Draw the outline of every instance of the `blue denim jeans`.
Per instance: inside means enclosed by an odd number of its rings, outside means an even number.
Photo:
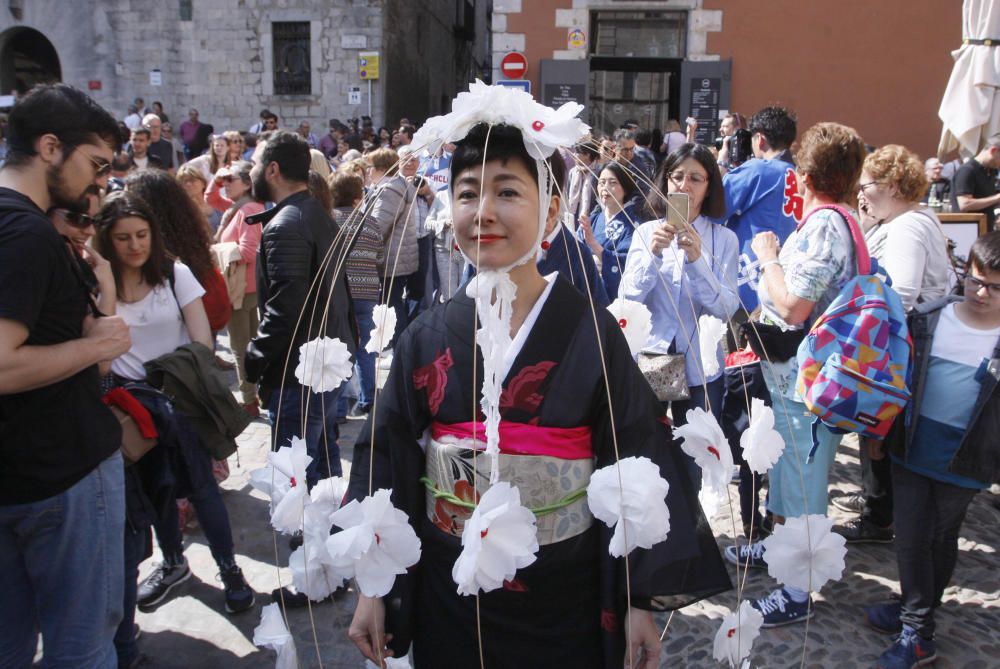
[[[42,667],[113,669],[118,666],[113,637],[122,615],[123,597],[123,538],[125,518],[124,474],[121,455],[117,452],[65,492],[37,502],[0,507],[0,667],[31,668],[39,630],[45,643]]]
[[[370,300],[354,300],[354,308],[360,334],[360,346],[356,355],[357,362],[356,369],[359,375],[360,389],[358,400],[358,404],[363,407],[370,407],[374,400],[376,381],[376,354],[370,353],[365,350],[370,338],[371,331],[374,327],[373,310],[378,302]]]
[[[276,451],[280,447],[289,445],[292,437],[303,437],[303,423],[308,454],[313,458],[307,468],[307,484],[310,489],[318,480],[343,474],[338,443],[339,429],[336,418],[338,401],[343,385],[332,391],[316,394],[296,383],[286,383],[283,390],[275,389],[268,400],[268,409],[272,425],[272,449]],[[306,402],[308,407],[306,415]]]
[[[145,527],[138,532],[127,524],[124,533],[124,566],[125,576],[124,587],[123,616],[114,637],[119,667],[129,667],[138,655],[134,626],[137,597],[139,566],[146,551],[149,530]]]

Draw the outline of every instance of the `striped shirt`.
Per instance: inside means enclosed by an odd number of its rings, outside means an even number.
[[[372,219],[367,217],[346,260],[346,272],[352,299],[359,300],[379,301],[380,297],[380,283],[377,263],[383,252],[382,240]],[[345,228],[346,239],[351,240],[354,236],[361,216],[356,215],[352,216],[353,208],[343,207],[334,209],[334,217],[337,224]]]

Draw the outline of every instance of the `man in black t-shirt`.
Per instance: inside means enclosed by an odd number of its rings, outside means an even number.
[[[162,137],[162,120],[155,114],[149,113],[143,119],[143,128],[149,131],[150,135],[147,151],[150,156],[156,159],[157,164],[156,166],[174,173],[176,167],[174,159],[174,148],[171,142]]]
[[[980,212],[986,214],[988,230],[994,230],[996,218],[994,210],[1000,203],[1000,197],[996,185],[997,170],[1000,166],[1000,135],[990,139],[980,153],[962,165],[955,174],[952,181],[951,195],[952,209],[957,212]]]
[[[119,139],[116,120],[82,92],[67,85],[40,85],[21,98],[10,113],[7,160],[0,172],[0,589],[0,667],[30,667],[41,631],[45,666],[117,667],[113,636],[122,614],[123,592],[124,483],[119,423],[101,401],[97,363],[113,359],[130,349],[128,329],[121,317],[95,317],[88,308],[89,292],[66,244],[44,214],[56,207],[86,212],[86,196],[105,184]]]

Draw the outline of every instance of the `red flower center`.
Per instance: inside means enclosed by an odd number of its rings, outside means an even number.
[[[291,487],[296,487],[297,483],[295,477],[291,477],[290,481]]]
[[[548,250],[550,247],[550,243],[547,241],[542,241],[540,247],[544,250]]]
[[[717,448],[713,446],[709,446],[707,449],[709,453],[713,454],[717,459],[717,460],[721,461],[721,457],[719,452]]]
[[[627,321],[624,317],[618,321],[619,326],[623,329],[627,327]]]
[[[488,528],[481,531],[481,538],[486,538],[488,534]]]
[[[374,536],[375,536],[376,544],[379,545],[380,545],[380,537],[376,532]]]
[[[735,634],[736,630],[735,628],[732,628],[728,630],[727,635],[728,638],[732,638]]]
[[[536,132],[540,131],[545,127],[543,122],[537,120],[532,123],[532,129],[536,131]]]

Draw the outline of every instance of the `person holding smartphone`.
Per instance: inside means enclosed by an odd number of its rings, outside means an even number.
[[[714,374],[704,374],[697,325],[701,316],[707,314],[727,322],[739,306],[737,287],[738,241],[735,233],[714,221],[725,214],[725,198],[720,174],[714,157],[707,147],[687,142],[665,159],[653,183],[660,193],[667,192],[667,197],[652,196],[649,201],[649,213],[657,218],[638,227],[627,256],[620,289],[620,297],[644,303],[652,314],[652,329],[644,350],[655,353],[684,353],[690,400],[673,402],[672,413],[675,425],[684,425],[686,410],[701,406],[719,417],[724,390],[721,342],[717,347],[718,369]]]

